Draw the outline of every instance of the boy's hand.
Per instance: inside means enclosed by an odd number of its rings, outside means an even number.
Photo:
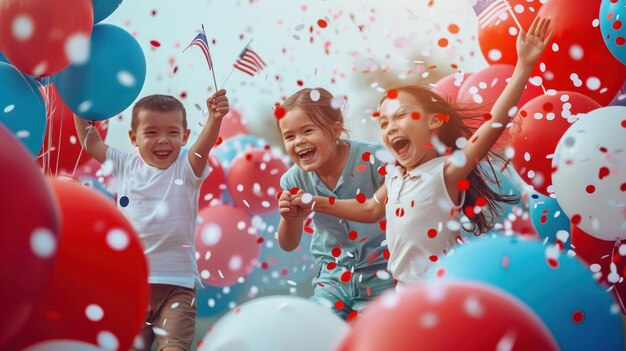
[[[516,46],[518,57],[518,62],[527,65],[533,66],[540,57],[548,44],[551,40],[555,32],[547,32],[551,21],[549,18],[542,18],[537,15],[526,34],[522,29],[517,38]]]
[[[229,111],[229,104],[228,99],[226,96],[226,91],[223,89],[221,89],[212,96],[208,98],[206,102],[207,108],[209,112],[209,118],[213,118],[220,119],[224,117]]]

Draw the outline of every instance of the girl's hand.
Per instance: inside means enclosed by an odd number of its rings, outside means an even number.
[[[518,63],[533,66],[541,56],[545,48],[552,38],[555,32],[547,32],[549,26],[551,21],[549,18],[542,18],[537,16],[534,20],[529,29],[528,33],[521,30],[517,38],[516,46],[518,57]]]
[[[285,221],[293,221],[297,219],[301,219],[307,217],[311,213],[310,206],[303,204],[300,198],[305,193],[300,189],[297,194],[293,195],[288,191],[283,191],[280,196],[278,201],[279,207],[279,212]]]
[[[308,217],[312,211],[311,209],[312,205],[311,201],[308,203],[304,203],[302,200],[302,196],[306,193],[302,190],[300,190],[294,195],[292,195],[291,200],[291,205],[295,207],[297,210],[297,216],[300,217]]]

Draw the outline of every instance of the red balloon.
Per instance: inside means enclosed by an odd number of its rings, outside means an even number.
[[[56,88],[52,83],[40,88],[41,93],[49,101],[48,116],[45,135],[42,147],[37,158],[39,165],[43,168],[45,173],[49,175],[56,175],[60,174],[71,175],[77,167],[86,163],[93,158],[87,152],[83,151],[76,133],[73,116],[73,112],[66,106],[57,92]],[[106,138],[108,127],[108,121],[95,123],[98,133],[103,140]]]
[[[545,87],[557,90],[570,90],[579,92],[593,99],[601,105],[606,106],[613,98],[626,78],[626,66],[619,62],[610,52],[604,43],[599,25],[593,25],[597,21],[599,8],[602,0],[550,0],[543,5],[538,14],[539,16],[552,19],[550,30],[555,33],[552,42],[540,59],[534,73],[542,76]]]
[[[527,184],[532,184],[537,191],[547,196],[553,192],[551,176],[552,172],[552,157],[558,143],[564,133],[576,119],[577,114],[589,112],[601,106],[592,99],[579,93],[568,91],[564,92],[558,92],[554,95],[542,95],[535,98],[524,105],[520,111],[521,118],[519,123],[514,125],[511,132],[512,136],[511,144],[515,151],[512,162],[517,172]]]
[[[611,283],[610,278],[614,279],[626,276],[626,259],[618,252],[621,245],[613,241],[608,241],[602,240],[588,234],[572,223],[571,228],[571,242],[577,257],[581,259],[588,265],[600,284],[612,286],[611,292],[617,301],[617,305],[620,306],[622,314],[626,313],[624,306],[626,303],[626,287],[625,283]],[[612,262],[615,266],[615,271],[613,276],[609,277]]]
[[[93,25],[93,8],[91,0],[65,0],[61,2],[44,0],[3,0],[1,4],[0,19],[0,49],[10,62],[24,73],[35,76],[49,76],[62,70],[72,62],[81,62],[85,60],[84,54],[89,50],[87,46]]]
[[[459,90],[457,98],[458,102],[469,105],[476,104],[484,104],[487,110],[490,110],[507,85],[507,80],[513,75],[514,69],[514,65],[502,64],[496,64],[474,73],[464,81]],[[521,106],[533,98],[543,94],[541,87],[533,85],[529,81],[522,95],[518,106]]]
[[[12,340],[11,350],[20,350],[25,347],[45,340],[60,339],[78,340],[101,346],[105,349],[128,350],[143,324],[149,295],[147,279],[147,265],[142,246],[132,226],[115,205],[94,190],[87,188],[74,181],[51,179],[51,185],[57,197],[62,218],[61,238],[57,258],[50,281],[25,325]]]
[[[4,349],[4,345],[8,338],[23,325],[36,300],[43,291],[50,276],[56,255],[59,232],[59,216],[56,203],[52,192],[28,150],[0,122],[0,163],[2,167],[0,174],[0,192],[3,200],[0,206],[0,256],[2,260],[0,267],[0,280],[3,286],[0,304],[0,349]]]
[[[524,304],[510,295],[490,286],[467,282],[451,282],[442,284],[423,284],[412,287],[402,294],[389,293],[381,296],[355,321],[352,328],[342,341],[339,351],[395,350],[559,350],[558,345],[544,323]]]
[[[250,217],[244,210],[226,205],[218,205],[205,208],[199,211],[198,216],[203,222],[196,227],[195,242],[198,260],[198,269],[203,280],[213,286],[229,286],[237,283],[239,278],[245,278],[256,266],[260,252],[257,231],[252,225],[252,221]]]
[[[272,212],[276,210],[276,195],[280,188],[280,177],[289,169],[282,159],[272,154],[269,150],[261,149],[252,149],[236,157],[232,162],[227,174],[227,186],[230,194],[237,206],[243,208],[252,214],[263,214]]]
[[[247,125],[242,119],[240,111],[236,108],[230,107],[229,113],[223,118],[219,134],[222,139],[225,140],[234,136],[240,135],[247,134],[248,130]]]
[[[504,11],[496,18],[483,28],[479,26],[478,35],[479,44],[484,57],[491,64],[508,64],[515,65],[517,61],[516,42],[520,25],[527,32],[542,4],[539,0],[507,0],[512,11]]]
[[[442,78],[434,84],[432,90],[438,94],[452,104],[456,103],[458,92],[462,83],[470,77],[472,73],[455,73],[446,76]]]
[[[215,156],[209,154],[208,163],[211,168],[211,172],[201,185],[198,202],[199,202],[199,208],[201,209],[209,205],[214,200],[220,200],[222,196],[222,191],[226,188],[224,170],[219,161]]]

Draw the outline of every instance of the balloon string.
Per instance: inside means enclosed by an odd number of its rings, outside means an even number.
[[[61,157],[61,151],[63,127],[64,119],[64,109],[63,109],[59,112],[61,112],[60,121],[60,126],[58,140],[58,145],[56,151],[57,151],[56,155],[57,155],[56,159],[55,172],[55,176],[58,176],[59,165],[59,161]]]
[[[71,175],[73,178],[75,175],[75,173],[79,164],[79,161],[82,155],[82,154],[87,142],[87,139],[92,131],[92,130],[97,128],[94,121],[89,121],[89,125],[88,130],[80,149],[78,157]],[[97,129],[95,133],[98,133]]]

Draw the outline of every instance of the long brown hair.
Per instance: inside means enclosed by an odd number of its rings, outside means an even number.
[[[440,141],[453,151],[459,149],[456,145],[456,139],[463,137],[469,140],[473,134],[485,119],[485,106],[478,105],[472,106],[458,105],[448,101],[428,88],[412,85],[392,89],[398,92],[404,92],[414,97],[420,104],[426,113],[439,113],[445,116],[444,122],[435,132]],[[488,182],[499,185],[497,181],[496,171],[493,166],[492,161],[501,161],[504,166],[506,159],[490,150],[483,159],[489,166],[487,170],[479,164],[471,171],[467,178],[470,184],[469,188],[466,192],[464,208],[476,206],[476,200],[482,197],[486,200],[485,210],[475,214],[471,211],[464,211],[469,220],[473,224],[473,228],[464,228],[478,235],[491,229],[496,223],[502,210],[500,203],[512,204],[519,202],[519,197],[496,192],[489,187]],[[388,98],[384,97],[381,102]]]
[[[325,89],[319,87],[314,89],[306,88],[300,90],[289,97],[285,101],[281,106],[286,112],[298,108],[302,109],[308,116],[312,122],[327,132],[332,136],[333,134],[332,126],[337,122],[341,123],[342,131],[346,135],[350,132],[345,128],[343,115],[341,109],[333,105],[334,96],[330,92]],[[312,91],[317,91],[314,96],[320,95],[316,101],[312,99]],[[277,123],[279,130],[278,120],[277,118]]]

